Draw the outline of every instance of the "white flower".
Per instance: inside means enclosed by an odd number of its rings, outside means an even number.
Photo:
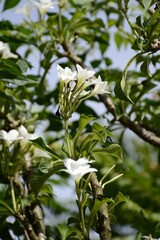
[[[76,65],[78,72],[78,82],[81,83],[87,79],[93,76],[95,73],[94,71],[89,71],[91,70],[84,69],[78,64]]]
[[[91,96],[98,94],[110,93],[107,91],[107,84],[109,83],[105,82],[102,82],[101,78],[99,75],[98,78],[95,80],[91,80],[94,85],[95,83],[95,86],[92,92],[91,91]]]
[[[45,14],[49,9],[54,9],[54,5],[53,7],[54,3],[53,4],[52,0],[42,0],[36,1],[32,0],[33,5],[35,5],[38,9],[41,14]]]
[[[64,160],[64,164],[67,169],[68,170],[62,170],[70,174],[75,180],[75,181],[79,181],[86,173],[93,172],[97,171],[98,170],[94,168],[90,168],[90,164],[88,164],[93,162],[94,161],[89,161],[89,160],[85,158],[81,158],[76,161],[70,158],[68,158]]]
[[[1,52],[6,48],[5,44],[1,41],[0,42],[0,52]]]
[[[10,58],[18,58],[18,56],[17,55],[12,53],[10,50],[9,46],[1,41],[0,42],[0,51],[1,57],[5,59]]]
[[[33,140],[37,138],[38,137],[34,134],[32,134],[28,133],[27,129],[22,125],[18,128],[19,135],[26,140]]]
[[[77,73],[76,71],[72,71],[70,68],[66,67],[65,68],[64,70],[60,65],[57,64],[57,68],[58,74],[59,79],[66,82],[69,82],[76,79]]]
[[[9,143],[11,143],[17,140],[22,139],[24,138],[18,134],[20,133],[16,130],[14,129],[12,130],[11,130],[8,132],[7,132],[4,130],[0,130],[0,139],[2,139],[8,142]]]
[[[26,3],[28,4],[25,4],[22,8],[16,9],[16,13],[24,14],[25,16],[30,17],[30,13],[33,7],[34,6],[30,3]]]

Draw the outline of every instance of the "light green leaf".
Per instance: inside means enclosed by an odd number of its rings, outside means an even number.
[[[28,63],[27,65],[26,61],[22,60],[18,60],[16,64],[17,64],[23,73],[27,72],[28,68]]]
[[[107,143],[109,144],[108,146],[104,148],[94,149],[93,152],[94,154],[94,152],[105,153],[117,158],[121,160],[123,160],[122,147],[121,149],[120,145],[113,143],[114,144],[110,143],[112,144]]]
[[[66,240],[70,234],[71,235],[74,231],[74,228],[72,227],[67,226],[59,224],[58,225],[57,227],[59,231],[61,236],[61,240]]]
[[[143,6],[145,7],[145,11],[147,11],[150,7],[152,3],[152,0],[142,0]]]
[[[39,138],[32,140],[29,141],[33,143],[33,145],[34,145],[38,148],[44,151],[45,151],[52,156],[52,160],[56,160],[60,159],[60,155],[59,157],[57,153],[56,155],[56,152],[47,146],[44,141],[40,136]]]
[[[152,77],[152,74],[150,73],[149,66],[149,53],[145,58],[145,59],[140,68],[141,72],[143,73],[148,77]]]
[[[53,166],[53,161],[49,160],[51,161],[47,160],[45,160],[41,162],[39,166],[39,170],[43,173],[48,173],[49,171]]]
[[[82,114],[80,117],[79,122],[79,124],[76,135],[75,135],[74,139],[77,139],[81,133],[87,125],[88,123],[94,120],[94,117],[92,115],[86,116]]]

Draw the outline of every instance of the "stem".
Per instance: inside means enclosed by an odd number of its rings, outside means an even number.
[[[16,213],[17,210],[16,201],[14,189],[13,183],[13,179],[11,176],[10,180],[11,188],[11,194],[12,198],[13,208]]]
[[[64,121],[65,135],[66,140],[67,150],[69,157],[73,158],[74,160],[74,149],[72,149],[71,143],[68,131],[68,126],[67,121]]]
[[[85,224],[84,211],[83,206],[84,206],[83,202],[83,198],[81,201],[81,195],[79,187],[79,181],[74,182],[76,183],[76,192],[78,200],[77,202],[80,215],[81,227],[84,240],[88,240],[89,239],[86,229]]]
[[[63,38],[62,31],[63,27],[62,29],[62,10],[61,12],[62,5],[60,0],[59,3],[59,8],[58,21],[58,29],[61,43],[62,41],[63,43]]]
[[[146,53],[146,51],[142,52],[141,52],[133,56],[128,62],[125,67],[123,75],[126,80],[126,75],[129,67],[131,64],[137,57]]]

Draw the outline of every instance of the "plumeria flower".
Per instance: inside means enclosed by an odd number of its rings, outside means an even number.
[[[76,65],[78,72],[78,82],[81,83],[85,81],[87,79],[92,77],[95,73],[94,71],[89,71],[91,70],[84,69],[78,64]]]
[[[29,2],[22,7],[23,8],[16,9],[16,13],[18,13],[23,14],[29,18],[30,17],[30,13],[33,7],[33,4],[32,4]]]
[[[54,3],[53,4],[52,0],[40,0],[38,1],[32,0],[33,5],[36,6],[41,14],[45,14],[49,9],[54,9],[54,5],[53,7]]]
[[[98,170],[94,168],[90,168],[90,164],[88,164],[94,162],[92,161],[91,161],[85,158],[80,158],[76,161],[70,158],[68,158],[64,160],[64,164],[67,169],[66,170],[62,170],[68,173],[73,177],[76,182],[77,182],[87,173],[91,172],[95,172]]]
[[[38,137],[34,134],[32,134],[28,133],[27,129],[22,125],[18,128],[19,135],[23,138],[28,141],[29,140],[33,140],[37,138]]]
[[[17,55],[12,53],[10,50],[9,46],[1,41],[0,42],[0,51],[1,57],[5,59],[10,58],[18,58],[18,56]]]
[[[0,52],[1,52],[6,48],[5,44],[1,41],[0,42]]]
[[[72,71],[70,68],[66,67],[65,68],[64,70],[60,65],[57,65],[57,68],[58,76],[60,80],[65,82],[67,83],[71,81],[76,80],[77,73],[76,71]]]
[[[109,83],[105,82],[102,82],[102,80],[100,76],[97,76],[99,77],[95,80],[93,80],[93,82],[95,85],[95,86],[92,92],[91,91],[91,96],[98,94],[110,93],[107,91],[107,84]]]
[[[7,132],[4,130],[0,130],[0,139],[2,139],[11,144],[13,142],[17,140],[23,139],[23,136],[20,136],[19,132],[17,130],[13,129],[14,130],[9,130],[11,131]]]

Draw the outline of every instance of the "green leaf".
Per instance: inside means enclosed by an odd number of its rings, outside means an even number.
[[[51,161],[47,160],[45,160],[41,162],[39,166],[39,170],[43,173],[48,173],[49,171],[53,166],[53,161],[49,160]]]
[[[22,75],[22,72],[19,67],[15,62],[16,61],[14,61],[10,59],[0,59],[0,69],[1,71],[5,71],[6,73],[10,73],[10,74],[18,76],[16,75]]]
[[[122,149],[120,146],[120,145],[114,143],[112,144],[113,143],[110,144],[108,143],[109,146],[105,147],[106,148],[95,149],[94,148],[93,153],[96,152],[109,154],[110,155],[117,158],[118,159],[122,160],[123,162]]]
[[[17,64],[23,73],[27,72],[28,68],[28,63],[27,65],[26,61],[22,60],[18,60],[16,64]]]
[[[61,236],[61,240],[66,240],[68,237],[69,236],[74,232],[74,228],[72,227],[59,224],[58,225],[57,227],[59,231]]]
[[[94,145],[98,142],[103,142],[103,138],[99,132],[95,131],[91,133],[82,141],[82,142],[80,146],[80,152],[87,150],[85,151],[89,152],[91,150]]]
[[[57,155],[55,151],[51,149],[45,144],[44,140],[40,137],[39,138],[32,140],[29,141],[33,143],[33,145],[34,145],[38,148],[44,151],[45,151],[52,156],[52,160],[56,160],[60,159],[60,156],[58,154]]]
[[[98,211],[101,206],[109,201],[110,202],[111,200],[107,198],[102,199],[104,200],[100,200],[97,198],[94,199],[94,204],[92,208],[91,212],[89,216],[88,223],[88,229],[90,230],[91,227],[93,223],[95,216],[96,215]]]
[[[4,77],[3,76],[0,71],[0,80],[4,82],[8,82],[14,84],[18,86],[25,86],[23,85],[27,86],[30,85],[28,86],[33,86],[37,84],[39,83],[34,80],[27,78],[23,77],[25,78],[21,77],[12,79]]]
[[[131,103],[133,103],[133,102],[130,97],[128,91],[128,89],[126,81],[124,75],[123,75],[121,80],[117,82],[115,87],[114,91],[117,97],[121,100],[127,101]]]
[[[152,77],[152,74],[150,73],[149,66],[149,54],[148,54],[145,59],[140,68],[141,72],[143,73],[148,77]]]
[[[116,34],[115,32],[114,39],[118,49],[120,49],[120,48],[124,41],[124,39],[121,35],[121,34],[117,32]]]
[[[12,96],[9,94],[5,92],[0,91],[0,98],[2,98],[6,100],[7,101],[11,102],[13,104],[21,105],[23,103],[24,106],[24,103],[21,101],[17,100],[14,96]]]
[[[11,214],[12,215],[16,214],[15,213],[13,209],[11,208],[10,207],[6,202],[0,199],[0,204],[4,206],[8,211],[9,209],[9,211]]]
[[[8,9],[15,7],[20,1],[21,0],[5,0],[4,7],[3,6],[3,11],[4,11]]]
[[[152,0],[142,0],[143,5],[145,9],[146,12],[150,7],[152,3]]]
[[[82,114],[80,117],[79,122],[79,124],[76,135],[75,135],[74,139],[77,139],[81,133],[87,125],[88,123],[94,120],[94,117],[90,115],[88,116],[86,116]]]
[[[43,186],[45,182],[46,181],[54,174],[58,172],[59,171],[64,168],[64,164],[62,160],[60,160],[52,162],[52,168],[49,169],[47,173],[41,174],[38,176],[34,177],[31,183],[32,189],[34,191],[35,195],[38,195],[39,192]]]
[[[91,64],[93,68],[95,68],[99,66],[101,62],[101,60],[95,60],[91,61]]]
[[[109,213],[109,214],[114,212],[115,207],[119,204],[123,202],[126,202],[128,199],[128,197],[126,197],[120,192],[119,191],[115,199],[114,198],[114,202],[110,203],[108,207]]]

